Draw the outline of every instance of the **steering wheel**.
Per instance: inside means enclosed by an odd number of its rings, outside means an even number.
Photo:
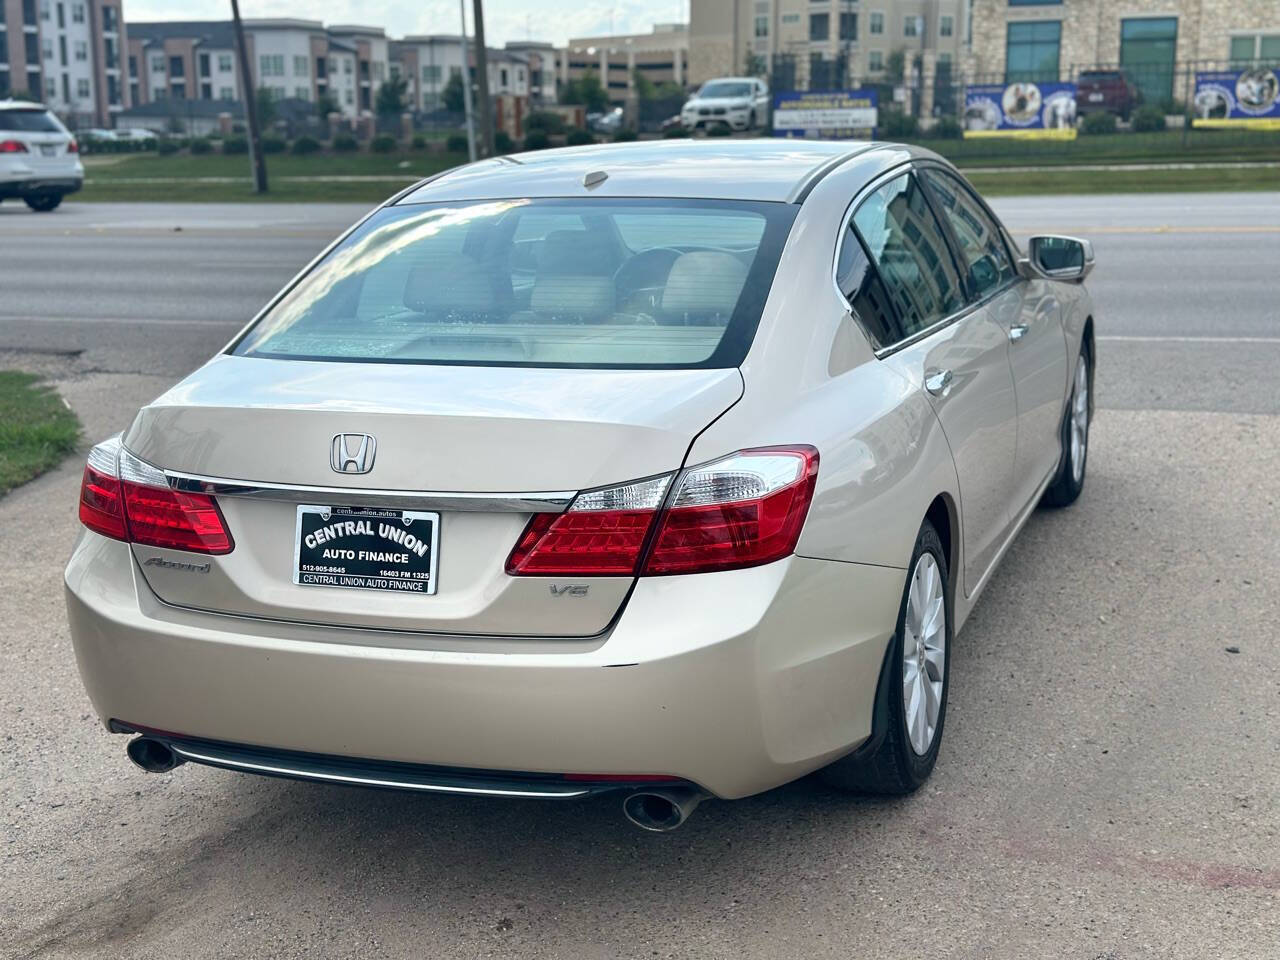
[[[671,247],[654,247],[642,251],[625,260],[615,272],[613,278],[619,304],[639,294],[658,295],[665,287],[666,273],[684,251]],[[651,302],[651,306],[656,308],[657,302]],[[657,274],[661,269],[660,280]]]

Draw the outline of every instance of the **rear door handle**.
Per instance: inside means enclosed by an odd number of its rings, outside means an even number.
[[[934,396],[944,396],[948,391],[953,379],[953,373],[949,368],[928,374],[925,379],[924,384],[927,391]]]
[[[1029,329],[1029,325],[1024,323],[1016,323],[1011,326],[1008,332],[1009,341],[1015,342],[1019,341],[1025,336]]]

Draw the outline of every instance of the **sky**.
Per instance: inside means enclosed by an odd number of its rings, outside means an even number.
[[[542,39],[562,46],[570,37],[649,32],[654,22],[687,22],[688,0],[484,0],[484,15],[487,44],[498,47],[511,40]],[[393,39],[409,34],[458,33],[460,11],[458,0],[395,0],[364,2],[357,0],[240,0],[241,15],[246,18],[287,17],[321,20],[327,24],[348,23],[383,26]],[[230,17],[230,0],[124,0],[125,21],[225,19]],[[468,31],[472,33],[471,0],[466,0]]]

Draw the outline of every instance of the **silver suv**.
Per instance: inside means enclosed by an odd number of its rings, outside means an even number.
[[[21,197],[33,211],[44,212],[55,210],[65,195],[79,190],[83,186],[84,173],[76,140],[56,116],[41,104],[16,100],[0,100],[0,200]]]

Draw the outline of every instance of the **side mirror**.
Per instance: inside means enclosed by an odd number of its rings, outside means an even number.
[[[1045,235],[1032,237],[1028,242],[1028,256],[1019,261],[1019,267],[1024,276],[1079,282],[1083,281],[1094,267],[1094,253],[1090,241],[1065,236]]]

